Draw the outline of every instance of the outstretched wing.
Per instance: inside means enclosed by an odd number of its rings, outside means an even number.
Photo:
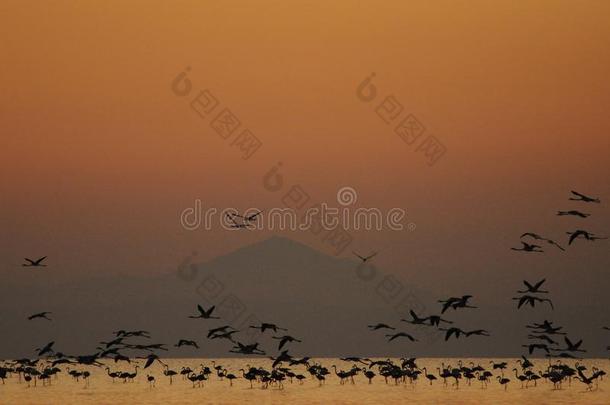
[[[263,212],[261,211],[258,212],[252,215],[248,216],[248,218],[247,219],[251,221],[255,220],[257,216],[261,214]]]
[[[538,290],[544,283],[546,280],[547,279],[542,279],[542,280],[536,283],[533,288],[534,290]]]
[[[207,316],[211,316],[211,315],[213,312],[215,308],[215,306],[213,306],[209,308],[205,314]]]
[[[571,193],[574,194],[574,195],[584,199],[590,198],[576,191],[571,190]]]
[[[379,253],[377,252],[375,252],[370,255],[366,257],[366,260],[368,260],[374,257]]]
[[[579,236],[584,234],[583,231],[579,231],[581,230],[574,232],[570,235],[569,241],[569,245],[571,245],[574,240],[579,237]]]
[[[352,251],[352,253],[362,260],[364,260],[366,259],[362,256],[358,254],[354,251]]]

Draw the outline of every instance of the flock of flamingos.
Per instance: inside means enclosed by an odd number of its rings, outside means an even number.
[[[165,343],[151,343],[151,333],[141,330],[116,330],[108,340],[99,342],[93,354],[69,355],[62,352],[51,342],[35,350],[36,357],[0,361],[0,379],[3,385],[11,381],[32,388],[50,386],[64,374],[88,387],[93,376],[105,375],[114,382],[127,384],[139,377],[145,378],[152,390],[160,379],[166,378],[170,386],[179,380],[194,387],[203,387],[212,380],[223,381],[231,388],[236,380],[240,380],[251,387],[283,389],[286,384],[316,384],[322,387],[332,378],[340,384],[355,384],[358,379],[364,383],[415,384],[423,379],[427,385],[439,384],[457,389],[464,385],[480,384],[481,388],[487,388],[488,384],[500,384],[505,390],[514,383],[523,388],[535,387],[544,382],[557,391],[574,380],[584,385],[587,390],[594,390],[607,373],[599,367],[582,365],[578,356],[586,351],[582,347],[582,340],[574,341],[563,328],[547,320],[526,325],[528,343],[522,345],[529,356],[541,353],[547,359],[531,360],[525,355],[515,362],[491,362],[484,365],[459,361],[453,365],[442,363],[434,371],[418,366],[416,358],[386,359],[372,359],[357,357],[341,358],[339,365],[322,365],[329,360],[306,357],[299,358],[289,354],[289,347],[302,341],[288,334],[287,329],[269,322],[248,326],[262,336],[266,335],[277,341],[276,355],[271,356],[257,343],[239,341],[240,331],[229,325],[216,325],[207,330],[206,339],[226,341],[230,347],[229,352],[247,356],[261,356],[270,360],[267,367],[247,366],[238,370],[231,370],[215,361],[193,367],[186,365],[173,369],[158,354],[168,350]],[[472,295],[464,295],[440,300],[440,314],[425,316],[410,311],[410,319],[401,319],[400,322],[434,329],[444,334],[444,340],[491,336],[485,329],[463,330],[448,319],[442,318],[449,312],[462,311],[477,307],[471,304]],[[525,289],[517,290],[518,295],[512,298],[519,309],[539,303],[554,307],[548,291],[543,290],[544,279],[534,283],[523,281]],[[418,341],[413,335],[388,324],[376,323],[367,326],[372,333],[383,334],[388,341],[403,339],[413,342]],[[542,246],[523,240],[527,238],[545,242],[555,248],[565,250],[558,242],[528,231],[521,236],[522,248],[511,248],[525,253],[544,253]],[[187,317],[208,322],[221,322],[220,318],[214,315],[215,307],[205,308],[197,304],[197,313]],[[577,239],[593,241],[603,238],[583,230],[569,232],[569,246]],[[190,347],[198,350],[200,344],[196,340],[180,339],[173,345],[177,348]],[[27,317],[30,321],[43,322],[52,320],[50,312],[40,312]],[[585,218],[591,215],[577,210],[559,211],[557,215]],[[599,200],[573,191],[573,200],[599,204]],[[27,259],[26,267],[44,267],[45,257],[37,260]],[[366,257],[356,255],[363,261],[369,260],[373,255]],[[604,325],[603,330],[610,331],[610,327]],[[92,370],[106,370],[103,374]]]

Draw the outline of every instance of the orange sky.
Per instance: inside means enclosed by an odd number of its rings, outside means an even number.
[[[207,207],[266,208],[280,205],[280,195],[264,191],[260,178],[280,160],[288,182],[302,185],[315,200],[333,202],[338,188],[348,185],[358,190],[360,206],[407,209],[407,221],[418,224],[416,232],[356,232],[353,247],[358,250],[385,249],[378,262],[396,273],[414,265],[431,266],[437,276],[459,269],[475,278],[498,262],[515,260],[507,250],[524,230],[535,230],[562,237],[566,226],[558,225],[553,211],[566,207],[568,190],[575,188],[608,201],[610,135],[610,30],[608,1],[535,1],[403,2],[310,1],[216,2],[4,2],[0,6],[2,160],[1,185],[2,271],[12,272],[24,256],[49,255],[60,274],[157,273],[169,271],[194,249],[203,260],[269,236],[270,232],[184,231],[179,224],[179,213],[199,197]],[[247,162],[190,109],[187,101],[172,94],[170,83],[187,65],[195,89],[208,88],[262,141],[264,146]],[[446,155],[431,168],[423,156],[404,144],[374,112],[375,103],[365,104],[356,97],[356,86],[373,71],[380,98],[392,94],[448,147]],[[586,256],[598,270],[608,265],[607,248],[586,246],[566,267]],[[606,207],[598,207],[595,231],[608,233],[610,218]],[[307,233],[286,235],[324,250],[324,244]],[[601,281],[594,271],[589,280],[592,284]]]

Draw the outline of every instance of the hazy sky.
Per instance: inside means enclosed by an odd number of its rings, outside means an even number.
[[[337,190],[346,185],[358,191],[357,207],[404,208],[415,231],[354,231],[352,248],[364,252],[381,249],[376,263],[401,277],[456,294],[467,285],[473,294],[493,294],[493,289],[519,283],[520,277],[548,276],[557,292],[581,301],[604,299],[610,286],[608,242],[580,243],[573,249],[529,258],[510,251],[523,231],[535,231],[566,241],[564,232],[581,226],[600,234],[609,234],[610,69],[610,3],[603,1],[515,1],[362,2],[348,1],[176,2],[1,2],[0,63],[2,141],[0,219],[0,273],[18,279],[22,257],[47,255],[57,278],[105,274],[157,274],[169,272],[194,249],[203,261],[272,235],[270,231],[183,230],[179,214],[200,198],[205,207],[280,207],[283,191],[271,193],[262,186],[263,175],[279,161],[286,186],[300,184],[313,201],[334,203]],[[194,92],[208,88],[242,122],[263,144],[249,160],[242,160],[238,149],[211,129],[212,116],[202,119],[189,107],[190,97],[181,98],[172,93],[171,82],[188,66]],[[374,110],[390,94],[404,106],[403,115],[412,114],[448,148],[446,154],[431,168],[423,154],[402,141]],[[555,210],[578,207],[567,200],[571,188],[600,197],[603,204],[585,208],[594,215],[586,220],[555,217]],[[375,101],[366,104],[356,96],[356,87],[372,72],[378,93]],[[329,252],[322,240],[306,231],[284,235]]]

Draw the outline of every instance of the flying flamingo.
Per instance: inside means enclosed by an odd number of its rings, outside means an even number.
[[[379,252],[374,252],[371,254],[367,256],[363,256],[359,254],[354,251],[352,251],[352,253],[365,263],[369,260],[376,256],[378,253]]]
[[[28,258],[25,258],[23,259],[30,263],[28,264],[22,264],[23,267],[46,267],[46,265],[45,264],[41,264],[43,260],[44,260],[48,257],[46,256],[43,257],[36,260],[32,260]]]
[[[557,214],[559,216],[577,216],[582,218],[586,218],[592,214],[584,213],[583,213],[577,210],[570,210],[568,211],[558,211]]]
[[[221,319],[218,317],[212,316],[212,314],[215,308],[215,306],[210,307],[207,311],[202,306],[198,304],[197,306],[198,312],[199,310],[199,315],[195,316],[189,316],[189,318],[196,319]]]
[[[33,314],[26,319],[31,320],[39,318],[45,319],[51,321],[51,319],[46,316],[52,313],[50,312],[40,312],[42,313]]]
[[[586,202],[600,203],[600,199],[587,196],[581,193],[575,191],[571,191],[572,195],[574,196],[568,199],[570,200]],[[574,198],[574,197],[578,197],[579,198]]]

